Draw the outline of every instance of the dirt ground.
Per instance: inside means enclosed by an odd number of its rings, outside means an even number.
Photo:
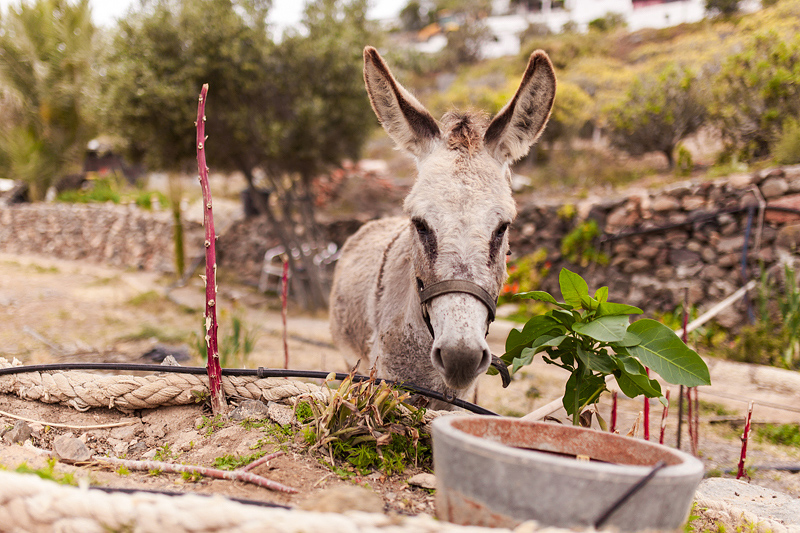
[[[178,474],[127,473],[95,462],[81,467],[59,464],[56,468],[103,486],[208,493],[288,505],[301,505],[330,487],[362,485],[381,495],[384,509],[409,514],[434,513],[432,491],[407,484],[408,478],[425,470],[411,467],[402,474],[387,476],[380,473],[339,475],[320,462],[320,456],[307,453],[302,445],[269,425],[257,428],[230,421],[219,427],[202,427],[204,412],[200,406],[172,407],[126,414],[97,408],[87,412],[0,395],[0,411],[33,420],[33,447],[51,451],[54,438],[68,432],[81,439],[94,454],[140,459],[167,445],[173,462],[213,466],[215,458],[285,450],[285,454],[255,469],[255,473],[299,489],[299,494],[289,495],[238,482],[207,479],[188,481]],[[54,362],[150,362],[141,356],[158,343],[191,346],[201,330],[203,295],[199,277],[189,287],[168,291],[169,280],[150,273],[116,270],[96,265],[0,253],[0,357],[16,358],[27,364]],[[737,467],[741,427],[738,423],[710,423],[722,413],[734,419],[743,415],[749,399],[756,399],[755,422],[800,423],[800,387],[793,388],[792,376],[773,387],[753,377],[759,369],[711,360],[713,386],[701,391],[700,456],[709,472],[717,476]],[[239,316],[256,337],[255,349],[245,362],[245,367],[283,367],[282,331],[277,301],[228,280],[223,271],[220,276],[221,337],[229,333],[231,316]],[[478,403],[503,415],[520,416],[560,396],[564,381],[563,370],[536,362],[504,390],[498,377],[485,376],[480,381]],[[325,316],[310,316],[289,308],[290,368],[344,372],[344,360],[331,344]],[[750,440],[748,466],[800,465],[800,450]],[[800,498],[800,475],[769,469],[755,469],[751,481]],[[0,441],[0,465],[13,470],[23,462],[34,469],[45,465],[45,458],[30,448]],[[625,400],[620,403],[619,426],[624,434],[631,427],[643,403]],[[500,354],[510,323],[494,323],[489,339],[493,352]],[[672,408],[667,422],[666,443],[675,446],[678,414]],[[136,423],[120,428],[83,430],[79,427],[115,422],[133,417]],[[652,438],[657,439],[662,407],[655,401],[652,411]],[[0,414],[0,431],[17,422],[12,416]],[[201,366],[200,358],[190,349],[191,358],[184,365]],[[609,397],[599,409],[608,420]],[[68,424],[76,428],[56,428],[46,423]],[[688,450],[688,436],[682,434],[682,449]]]

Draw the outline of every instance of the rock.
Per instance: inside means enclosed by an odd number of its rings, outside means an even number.
[[[766,264],[770,264],[775,261],[776,258],[774,249],[770,247],[765,247],[760,249],[757,256],[760,261]]]
[[[742,174],[737,174],[728,176],[727,180],[731,187],[738,189],[745,189],[752,185],[756,181],[756,176],[752,174],[744,173]]]
[[[187,361],[190,359],[188,347],[184,346],[171,346],[163,344],[156,344],[152,349],[142,355],[141,358],[153,362],[153,363],[164,364],[167,357],[172,356],[173,358],[171,362],[166,364],[169,366],[179,366],[177,361]]]
[[[309,511],[322,512],[344,513],[348,511],[359,511],[371,513],[383,513],[384,505],[382,498],[375,493],[362,487],[349,485],[347,486],[339,486],[324,490],[312,495],[299,504],[299,508]]]
[[[714,264],[711,264],[704,267],[700,273],[700,277],[705,280],[712,280],[721,278],[726,275],[726,271]]]
[[[673,249],[669,251],[669,263],[674,266],[687,265],[685,264],[692,265],[700,263],[700,256],[698,253],[683,249]]]
[[[263,402],[255,400],[245,400],[237,407],[231,411],[230,418],[233,420],[239,421],[247,419],[260,420],[266,418],[268,415],[268,408]]]
[[[635,249],[635,248],[630,242],[626,241],[619,241],[613,244],[613,255],[627,254],[631,254]]]
[[[713,263],[717,260],[717,255],[712,248],[706,246],[702,248],[701,252],[701,257],[705,263]]]
[[[428,473],[420,473],[413,476],[407,480],[408,485],[416,486],[428,489],[436,489],[436,479],[435,475]]]
[[[739,265],[741,258],[741,254],[735,253],[730,253],[718,258],[717,265],[724,268],[728,268]]]
[[[737,251],[741,251],[744,245],[744,235],[739,235],[731,237],[726,237],[720,240],[716,247],[718,253],[722,254],[726,254],[731,253]]]
[[[694,211],[702,208],[706,206],[706,201],[705,197],[692,195],[690,196],[685,196],[681,201],[681,208],[687,211]]]
[[[54,440],[53,445],[53,450],[59,459],[68,462],[83,462],[88,461],[91,457],[91,453],[84,443],[80,439],[67,435],[61,435]]]
[[[659,280],[666,281],[670,280],[675,278],[676,273],[676,269],[670,266],[666,265],[661,265],[656,271],[656,276]]]
[[[740,232],[738,222],[734,221],[721,227],[720,232],[722,236],[728,237],[732,235],[736,235]]]
[[[651,208],[655,212],[660,212],[673,211],[679,209],[681,205],[679,201],[675,198],[670,196],[661,195],[653,201]]]
[[[700,243],[696,241],[692,240],[693,241],[689,241],[686,245],[686,249],[693,252],[701,252],[704,248],[704,246]]]
[[[119,457],[127,453],[129,446],[129,441],[122,440],[109,437],[107,440],[107,442],[111,447],[115,455]]]
[[[22,443],[28,439],[32,435],[32,430],[29,424],[25,421],[19,420],[14,425],[14,426],[3,434],[3,440],[9,444]]]
[[[142,454],[142,460],[153,460],[155,456],[158,452],[158,448],[153,448]]]
[[[698,274],[703,267],[703,263],[697,263],[695,264],[689,264],[679,265],[676,270],[676,277],[679,279],[685,279],[692,278]]]
[[[793,251],[800,249],[800,224],[794,224],[796,225],[786,226],[780,229],[776,237],[776,246]]]
[[[136,423],[138,424],[123,426],[111,429],[109,436],[112,438],[129,442],[134,439],[137,433],[141,428],[141,423]]]
[[[644,246],[638,250],[636,255],[638,258],[651,259],[658,255],[659,248],[654,246]]]
[[[641,272],[642,271],[649,270],[651,267],[650,261],[643,259],[633,259],[623,264],[623,271],[627,273]]]
[[[800,220],[800,215],[796,214],[771,210],[767,210],[765,214],[765,221],[781,224]],[[774,200],[768,201],[768,206],[773,207],[782,207],[800,210],[800,194],[794,194]]]
[[[267,407],[268,416],[272,421],[282,426],[290,426],[295,422],[296,418],[293,409],[289,406],[270,401]]]
[[[784,176],[788,181],[792,182],[796,180],[800,180],[800,165],[793,165],[791,166],[787,166],[783,167]]]
[[[762,183],[760,188],[762,195],[766,198],[773,198],[781,196],[789,190],[789,183],[782,177],[769,177]]]
[[[164,423],[159,424],[152,423],[145,425],[144,430],[146,435],[156,439],[160,439],[166,436],[166,424]]]

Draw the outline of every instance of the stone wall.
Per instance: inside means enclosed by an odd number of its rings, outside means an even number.
[[[742,250],[747,242],[746,274],[749,279],[757,277],[760,265],[771,269],[784,260],[798,261],[800,245],[800,215],[773,210],[776,206],[800,210],[800,166],[771,169],[717,179],[677,183],[658,191],[638,191],[612,198],[583,199],[565,210],[564,204],[521,203],[511,236],[512,251],[517,258],[544,248],[551,273],[543,280],[541,289],[558,292],[558,272],[563,265],[584,275],[592,287],[609,285],[611,300],[641,306],[647,313],[672,311],[681,303],[685,287],[689,289],[691,303],[703,309],[727,296],[743,284],[741,269]],[[0,207],[0,252],[38,254],[67,259],[94,261],[114,266],[170,273],[174,271],[171,213],[145,211],[134,206],[104,205],[37,204]],[[237,220],[218,240],[219,264],[246,281],[257,283],[265,251],[278,244],[263,217]],[[585,220],[595,220],[603,233],[591,245],[606,255],[608,264],[574,264],[561,256],[562,239]],[[341,245],[364,221],[351,219],[323,223],[331,240]],[[202,252],[203,232],[198,222],[185,222],[187,262]],[[744,307],[742,303],[719,316],[719,322],[732,328],[744,320]]]
[[[38,203],[34,204],[17,204],[0,208],[0,251],[8,253],[37,254],[72,260],[84,260],[119,267],[169,273],[174,273],[174,253],[172,219],[171,213],[163,211],[152,212],[140,209],[134,205]],[[197,254],[202,246],[202,228],[195,224],[186,224],[187,234],[186,245],[187,257]]]
[[[558,291],[557,273],[563,265],[589,278],[590,287],[610,286],[610,299],[639,306],[649,313],[671,311],[682,302],[685,287],[689,289],[691,303],[702,309],[724,298],[744,284],[741,265],[743,250],[746,242],[746,276],[750,279],[758,276],[760,264],[770,269],[783,260],[797,261],[800,248],[800,215],[772,209],[778,207],[800,210],[800,166],[771,169],[714,180],[692,181],[674,184],[659,191],[642,191],[611,199],[582,200],[572,210],[556,205],[521,205],[512,239],[512,250],[516,258],[544,247],[551,268],[542,285],[544,290]],[[603,233],[592,244],[606,255],[607,266],[595,264],[577,265],[565,260],[561,253],[562,238],[587,219],[595,220]],[[718,321],[727,328],[743,323],[745,307],[743,303],[718,316]]]

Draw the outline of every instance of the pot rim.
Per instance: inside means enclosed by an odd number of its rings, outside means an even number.
[[[522,449],[504,443],[498,440],[490,440],[456,428],[453,424],[463,420],[509,421],[533,428],[546,425],[549,430],[569,432],[588,432],[602,435],[606,438],[619,439],[636,446],[655,448],[660,452],[671,455],[680,461],[676,464],[668,465],[658,472],[656,479],[702,475],[704,468],[700,460],[684,452],[656,443],[587,428],[554,424],[538,421],[524,421],[517,418],[482,415],[451,415],[438,417],[432,421],[433,435],[435,440],[437,432],[449,438],[459,439],[474,453],[478,453],[492,460],[498,460],[502,454],[507,458],[526,463],[534,462],[549,463],[556,467],[567,467],[581,473],[624,475],[634,477],[642,477],[648,474],[655,465],[638,465],[591,461],[577,461],[573,458],[562,457],[548,452],[531,449]]]

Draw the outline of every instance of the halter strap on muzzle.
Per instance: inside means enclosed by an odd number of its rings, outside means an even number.
[[[468,280],[445,280],[437,282],[425,287],[421,279],[417,278],[417,283],[422,315],[425,323],[430,332],[431,336],[435,337],[428,310],[428,302],[438,296],[449,293],[464,293],[469,294],[477,298],[486,306],[488,311],[487,328],[487,334],[489,324],[494,321],[496,310],[496,300],[482,287]]]

